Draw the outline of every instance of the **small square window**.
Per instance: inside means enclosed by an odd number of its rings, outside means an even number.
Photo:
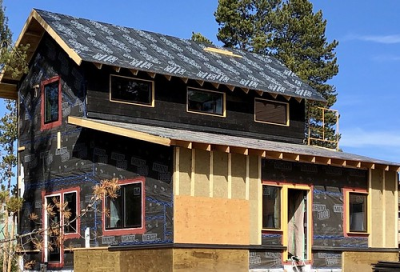
[[[349,192],[349,203],[348,201],[349,209],[349,220],[348,218],[349,226],[349,231],[352,232],[367,232],[367,196],[366,194]]]
[[[281,187],[263,185],[263,214],[262,223],[263,229],[281,229]]]
[[[52,128],[60,125],[61,123],[62,112],[61,111],[61,83],[60,78],[61,77],[57,76],[50,79],[46,80],[41,83],[41,114],[42,118],[41,125],[42,130]]]
[[[260,99],[255,99],[255,122],[261,122],[280,125],[289,126],[289,112],[288,103],[272,101],[268,100]]]
[[[126,77],[111,75],[110,78],[110,101],[143,105],[148,106],[154,106],[153,89],[153,82],[149,81]]]
[[[187,90],[187,110],[190,112],[201,113],[219,116],[225,116],[225,98],[224,93],[217,92],[204,90],[194,89],[191,88]]]

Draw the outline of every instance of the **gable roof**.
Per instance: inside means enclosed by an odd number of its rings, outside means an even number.
[[[245,91],[254,90],[261,96],[266,91],[274,96],[282,95],[288,99],[293,97],[299,100],[304,99],[319,101],[326,101],[321,95],[308,85],[301,81],[298,77],[275,58],[233,49],[226,50],[221,48],[209,47],[207,45],[192,41],[169,36],[75,17],[33,9],[21,33],[16,45],[23,44],[32,44],[27,56],[31,59],[42,37],[46,31],[66,52],[79,66],[83,61],[94,63],[99,69],[103,65],[113,66],[117,71],[121,68],[130,69],[135,75],[139,71],[145,71],[152,75],[159,74],[181,78],[185,81],[189,79],[196,80],[201,84],[209,82],[217,86],[221,84],[226,85],[231,89],[240,88]],[[6,72],[0,79],[0,96],[16,96],[16,88],[12,86],[19,79],[12,79]]]

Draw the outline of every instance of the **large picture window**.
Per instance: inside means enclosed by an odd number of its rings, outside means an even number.
[[[188,88],[187,93],[187,110],[190,112],[209,114],[219,116],[225,116],[225,98],[224,93],[204,90]]]
[[[61,125],[62,110],[61,103],[61,83],[60,78],[61,77],[57,76],[41,82],[41,119],[42,117],[41,126],[42,130],[45,129],[49,129],[53,127]]]
[[[281,187],[263,185],[263,220],[262,218],[263,224],[262,223],[263,229],[281,229]]]
[[[288,103],[274,101],[261,99],[255,99],[255,108],[254,112],[255,116],[255,122],[261,122],[280,125],[289,126],[289,110]]]
[[[154,99],[153,82],[151,81],[141,80],[133,78],[114,75],[110,75],[110,100],[115,102],[119,102],[135,104],[143,105],[148,106],[154,106]]]
[[[349,206],[349,231],[352,232],[366,232],[367,230],[367,195],[362,193],[357,193],[349,192],[348,204]]]
[[[140,233],[144,232],[144,179],[137,179],[135,180],[127,180],[119,182],[120,187],[117,193],[117,198],[106,197],[104,200],[104,208],[106,212],[104,218],[104,232],[107,234],[114,234],[112,235],[125,234]]]

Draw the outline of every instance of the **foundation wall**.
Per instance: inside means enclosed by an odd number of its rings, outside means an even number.
[[[342,252],[342,272],[355,272],[368,271],[372,271],[372,265],[380,261],[396,262],[399,260],[399,256],[398,252]]]

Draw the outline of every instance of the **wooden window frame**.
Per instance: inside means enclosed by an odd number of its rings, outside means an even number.
[[[369,199],[370,197],[368,192],[366,189],[356,188],[343,188],[343,203],[344,207],[343,212],[344,212],[343,219],[343,228],[344,236],[346,237],[350,237],[357,236],[364,237],[369,235],[370,228],[368,224],[369,208],[370,210],[369,203]],[[366,204],[365,202],[366,208],[365,214],[366,218],[365,220],[366,226],[366,231],[360,231],[356,232],[354,231],[350,231],[350,194],[352,193],[357,194],[361,194],[366,196]]]
[[[268,124],[280,126],[284,126],[286,127],[290,126],[290,104],[286,102],[270,100],[271,99],[254,98],[254,122]],[[256,102],[257,100],[261,101],[265,101],[277,104],[282,104],[286,106],[286,123],[284,124],[265,121],[263,121],[257,120],[256,107]]]
[[[58,196],[60,197],[60,203],[64,203],[64,195],[71,193],[76,193],[76,212],[77,216],[76,221],[76,233],[64,233],[64,217],[60,211],[60,219],[61,233],[64,237],[64,240],[73,239],[77,239],[81,237],[80,230],[80,216],[79,216],[81,208],[80,205],[80,187],[74,187],[72,188],[62,189],[62,190],[51,192],[42,191],[42,199],[43,207],[42,218],[42,222],[46,225],[44,225],[47,230],[47,216],[46,207],[47,201],[45,200],[49,197]],[[60,246],[60,262],[48,262],[48,268],[62,268],[64,265],[64,242]],[[44,243],[42,252],[42,261],[45,262],[45,250],[47,249]],[[44,236],[43,243],[47,242],[47,235],[45,232]]]
[[[102,200],[103,204],[102,205],[103,209],[102,218],[102,227],[103,235],[110,236],[114,236],[134,234],[144,234],[146,230],[145,225],[145,178],[143,177],[138,177],[140,178],[121,180],[117,182],[121,186],[138,183],[141,183],[141,202],[142,206],[141,213],[141,221],[142,223],[140,228],[130,228],[110,229],[106,229],[106,213],[103,211],[106,211],[106,200],[104,196]]]
[[[54,128],[60,126],[62,121],[62,90],[61,77],[59,76],[55,76],[51,78],[46,80],[41,81],[41,86],[40,84],[41,92],[41,131],[46,130]],[[46,124],[45,121],[45,86],[52,83],[59,81],[58,88],[58,119],[54,121],[50,122]]]
[[[274,182],[263,182],[262,185],[262,193],[263,191],[264,186],[267,186],[280,188],[280,205],[279,224],[279,228],[264,228],[264,226],[262,223],[262,231],[265,232],[282,232],[282,216],[283,198],[283,187],[285,187]],[[263,197],[263,193],[262,195],[262,214],[264,217],[264,213],[263,206],[264,208]],[[262,220],[263,223],[263,217],[261,220]]]
[[[141,79],[133,77],[124,76],[112,74],[110,74],[109,81],[109,101],[115,103],[127,104],[132,105],[147,107],[154,107],[155,105],[155,86],[154,81],[150,80]],[[116,99],[112,99],[112,78],[114,77],[125,78],[130,80],[142,82],[150,83],[151,87],[151,99],[150,103],[144,103],[136,102],[132,101],[132,102],[121,100]]]
[[[191,87],[187,87],[186,94],[186,110],[189,114],[190,113],[205,115],[219,117],[226,117],[226,94],[223,92],[216,91],[212,90],[197,88]],[[222,110],[222,114],[218,114],[205,112],[201,111],[197,111],[189,109],[189,90],[212,93],[217,93],[222,95],[222,105],[223,109]]]

